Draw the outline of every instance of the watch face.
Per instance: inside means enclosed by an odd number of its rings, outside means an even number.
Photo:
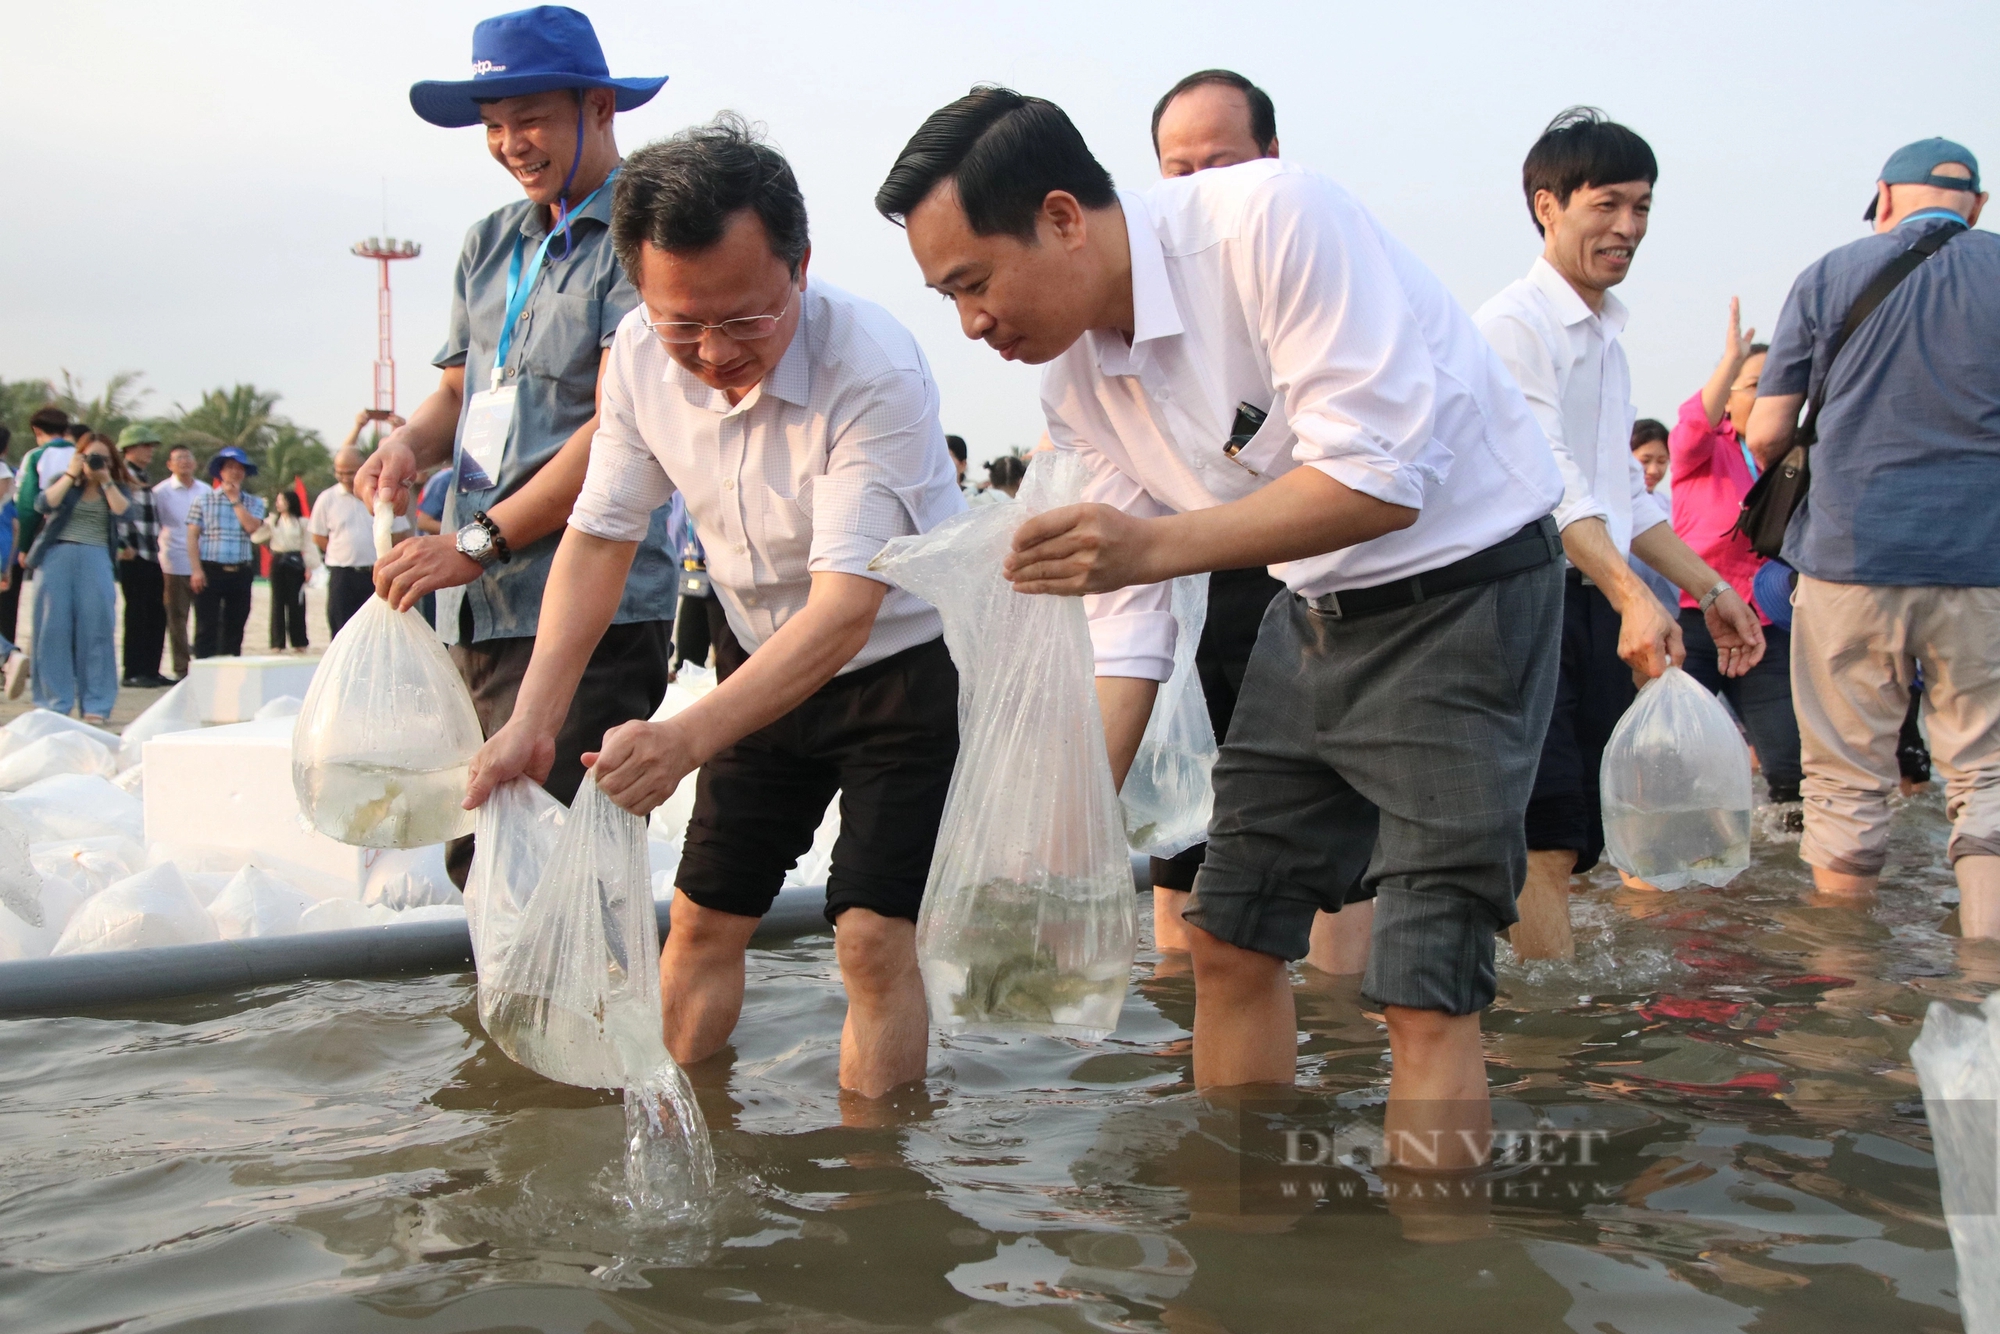
[[[490,533],[482,526],[475,523],[468,525],[459,532],[457,542],[459,550],[470,558],[483,562],[492,553],[492,539]]]

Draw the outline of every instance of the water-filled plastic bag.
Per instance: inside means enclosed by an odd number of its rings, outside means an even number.
[[[1927,1122],[1936,1157],[1944,1211],[1958,1267],[1957,1294],[1966,1331],[2000,1331],[2000,1116],[2000,992],[1987,997],[1977,1014],[1966,1014],[1941,1003],[1931,1003],[1921,1033],[1909,1052],[1921,1085]]]
[[[498,786],[477,811],[473,857],[463,894],[480,986],[480,1011],[483,1024],[497,995],[492,986],[519,930],[524,911],[554,851],[568,810],[534,781],[518,777]]]
[[[491,936],[479,958],[482,1020],[490,1036],[513,1060],[553,1080],[580,1086],[625,1090],[628,1122],[627,1185],[649,1207],[696,1201],[712,1191],[714,1167],[706,1126],[687,1079],[664,1045],[659,963],[660,943],[648,868],[644,821],[604,797],[593,777],[586,777],[520,913],[511,942],[490,966]],[[493,922],[486,914],[504,909],[490,881],[469,895],[482,935]]]
[[[415,848],[472,833],[473,813],[463,809],[469,762],[484,739],[470,696],[435,632],[414,609],[398,612],[380,597],[371,597],[336,636],[314,675],[293,731],[293,779],[300,810],[313,828],[341,842],[364,847]],[[387,555],[393,512],[386,502],[378,506],[375,526],[378,558]]]
[[[119,766],[121,771],[128,771],[142,764],[144,743],[154,737],[201,728],[203,724],[189,681],[182,680],[155,701],[125,728],[119,740]]]
[[[99,775],[63,774],[41,780],[15,793],[0,798],[0,802],[25,821],[34,843],[116,836],[143,845],[145,838],[142,800]]]
[[[303,914],[317,905],[315,899],[256,866],[246,866],[231,877],[216,898],[209,903],[208,910],[222,939],[241,939],[297,934]]]
[[[63,774],[92,774],[108,778],[115,777],[118,770],[116,754],[113,750],[79,732],[59,732],[25,744],[0,757],[0,791],[17,791],[45,778]]]
[[[90,898],[72,915],[52,951],[54,955],[162,947],[211,942],[220,938],[206,909],[171,864],[161,864],[119,882]]]
[[[1130,849],[1154,857],[1169,858],[1205,840],[1213,802],[1211,774],[1218,749],[1195,659],[1207,615],[1208,575],[1180,577],[1173,582],[1171,604],[1177,627],[1173,672],[1157,693],[1145,733],[1119,795],[1124,814]]]
[[[1606,854],[1615,867],[1664,891],[1696,883],[1720,887],[1749,866],[1752,789],[1749,751],[1730,715],[1718,699],[1680,668],[1671,667],[1661,676],[1647,683],[1614,729],[1603,755],[1600,774]]]
[[[1095,686],[1092,648],[1081,598],[1015,593],[1001,570],[1018,525],[1081,496],[1084,464],[1072,453],[1036,454],[1014,505],[982,506],[948,519],[927,534],[892,540],[871,565],[939,610],[960,681],[960,747],[918,921],[917,948],[933,1024],[948,1031],[1048,1034],[1095,1040],[1116,1028],[1135,949],[1135,910],[1123,816],[1112,783]]]

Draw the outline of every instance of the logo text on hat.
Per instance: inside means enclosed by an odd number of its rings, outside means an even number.
[[[508,67],[485,59],[473,61],[472,69],[475,77],[493,73],[505,72]]]

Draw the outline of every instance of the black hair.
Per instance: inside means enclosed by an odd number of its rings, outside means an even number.
[[[1634,422],[1631,432],[1630,449],[1635,451],[1644,445],[1655,441],[1666,442],[1669,438],[1669,430],[1659,419],[1641,418]]]
[[[1771,347],[1768,343],[1758,342],[1753,342],[1750,346],[1748,356],[1767,355]]]
[[[12,429],[0,423],[0,458],[5,458],[11,446]]]
[[[787,160],[739,115],[725,111],[708,124],[687,129],[643,147],[626,159],[616,181],[612,209],[612,246],[628,277],[637,284],[642,242],[675,254],[703,250],[720,240],[731,217],[743,209],[753,210],[765,229],[773,255],[787,264],[795,279],[810,245],[806,205],[795,176]]]
[[[167,450],[167,456],[170,460],[173,454],[177,451],[183,451],[188,452],[191,456],[195,456],[195,451],[191,446],[184,442],[176,442],[169,446]]]
[[[1250,133],[1260,152],[1268,154],[1277,137],[1274,105],[1268,94],[1242,75],[1225,69],[1208,69],[1191,74],[1181,79],[1160,98],[1152,112],[1151,133],[1156,159],[1159,155],[1158,128],[1165,112],[1177,97],[1198,87],[1212,85],[1226,86],[1240,91],[1246,97],[1250,119]]]
[[[1054,103],[999,87],[980,86],[930,115],[902,149],[874,200],[879,213],[900,224],[943,180],[952,180],[970,229],[978,236],[1004,234],[1032,242],[1036,234],[1036,219],[1049,193],[1067,191],[1086,209],[1108,209],[1117,200],[1111,176],[1095,158],[1066,114]]]
[[[945,438],[948,451],[954,459],[963,462],[967,459],[967,445],[964,439],[960,436],[948,433]]]
[[[280,486],[273,494],[273,506],[274,510],[282,505],[287,515],[291,517],[303,517],[299,500],[295,492]]]
[[[1024,477],[1027,465],[1019,456],[1007,455],[989,462],[986,466],[990,485],[1004,490],[1019,487]]]
[[[1535,213],[1535,195],[1542,190],[1550,191],[1561,207],[1566,207],[1575,190],[1590,186],[1607,186],[1642,180],[1650,185],[1657,182],[1657,160],[1646,141],[1627,127],[1609,120],[1599,108],[1575,105],[1556,115],[1530,149],[1523,164],[1523,188],[1530,214],[1539,234],[1545,231]]]
[[[48,404],[39,409],[30,417],[29,424],[31,429],[58,436],[64,435],[69,428],[70,420],[65,410],[53,404]]]

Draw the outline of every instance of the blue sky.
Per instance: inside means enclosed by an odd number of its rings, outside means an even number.
[[[1034,375],[964,341],[947,306],[922,289],[901,237],[869,204],[893,155],[924,115],[978,81],[1001,82],[1061,102],[1123,186],[1153,179],[1147,124],[1153,100],[1181,74],[1210,65],[1238,68],[1273,93],[1285,154],[1341,179],[1472,308],[1526,269],[1539,248],[1517,184],[1520,158],[1549,116],[1570,103],[1596,103],[1649,137],[1663,165],[1651,232],[1621,293],[1634,312],[1627,338],[1640,414],[1668,417],[1713,366],[1731,294],[1743,297],[1746,321],[1767,332],[1796,271],[1828,248],[1864,233],[1860,215],[1882,161],[1900,143],[1936,133],[1959,139],[2000,169],[2000,108],[1989,73],[2000,65],[2000,8],[1988,3],[1657,3],[1641,5],[1170,3],[789,3],[727,6],[587,3],[615,73],[673,76],[654,103],[618,122],[627,150],[728,107],[762,123],[795,164],[812,208],[816,275],[885,304],[921,338],[941,382],[947,428],[971,439],[975,463],[1040,434]],[[14,11],[0,65],[0,136],[17,184],[1,254],[0,377],[76,373],[93,389],[115,370],[145,370],[152,411],[238,379],[283,392],[282,410],[336,438],[368,399],[374,343],[373,269],[346,249],[387,228],[424,244],[423,258],[396,266],[397,354],[403,407],[432,385],[457,247],[468,223],[514,196],[475,130],[439,131],[409,111],[408,84],[466,70],[471,27],[490,3],[347,0],[337,6],[63,1]]]

